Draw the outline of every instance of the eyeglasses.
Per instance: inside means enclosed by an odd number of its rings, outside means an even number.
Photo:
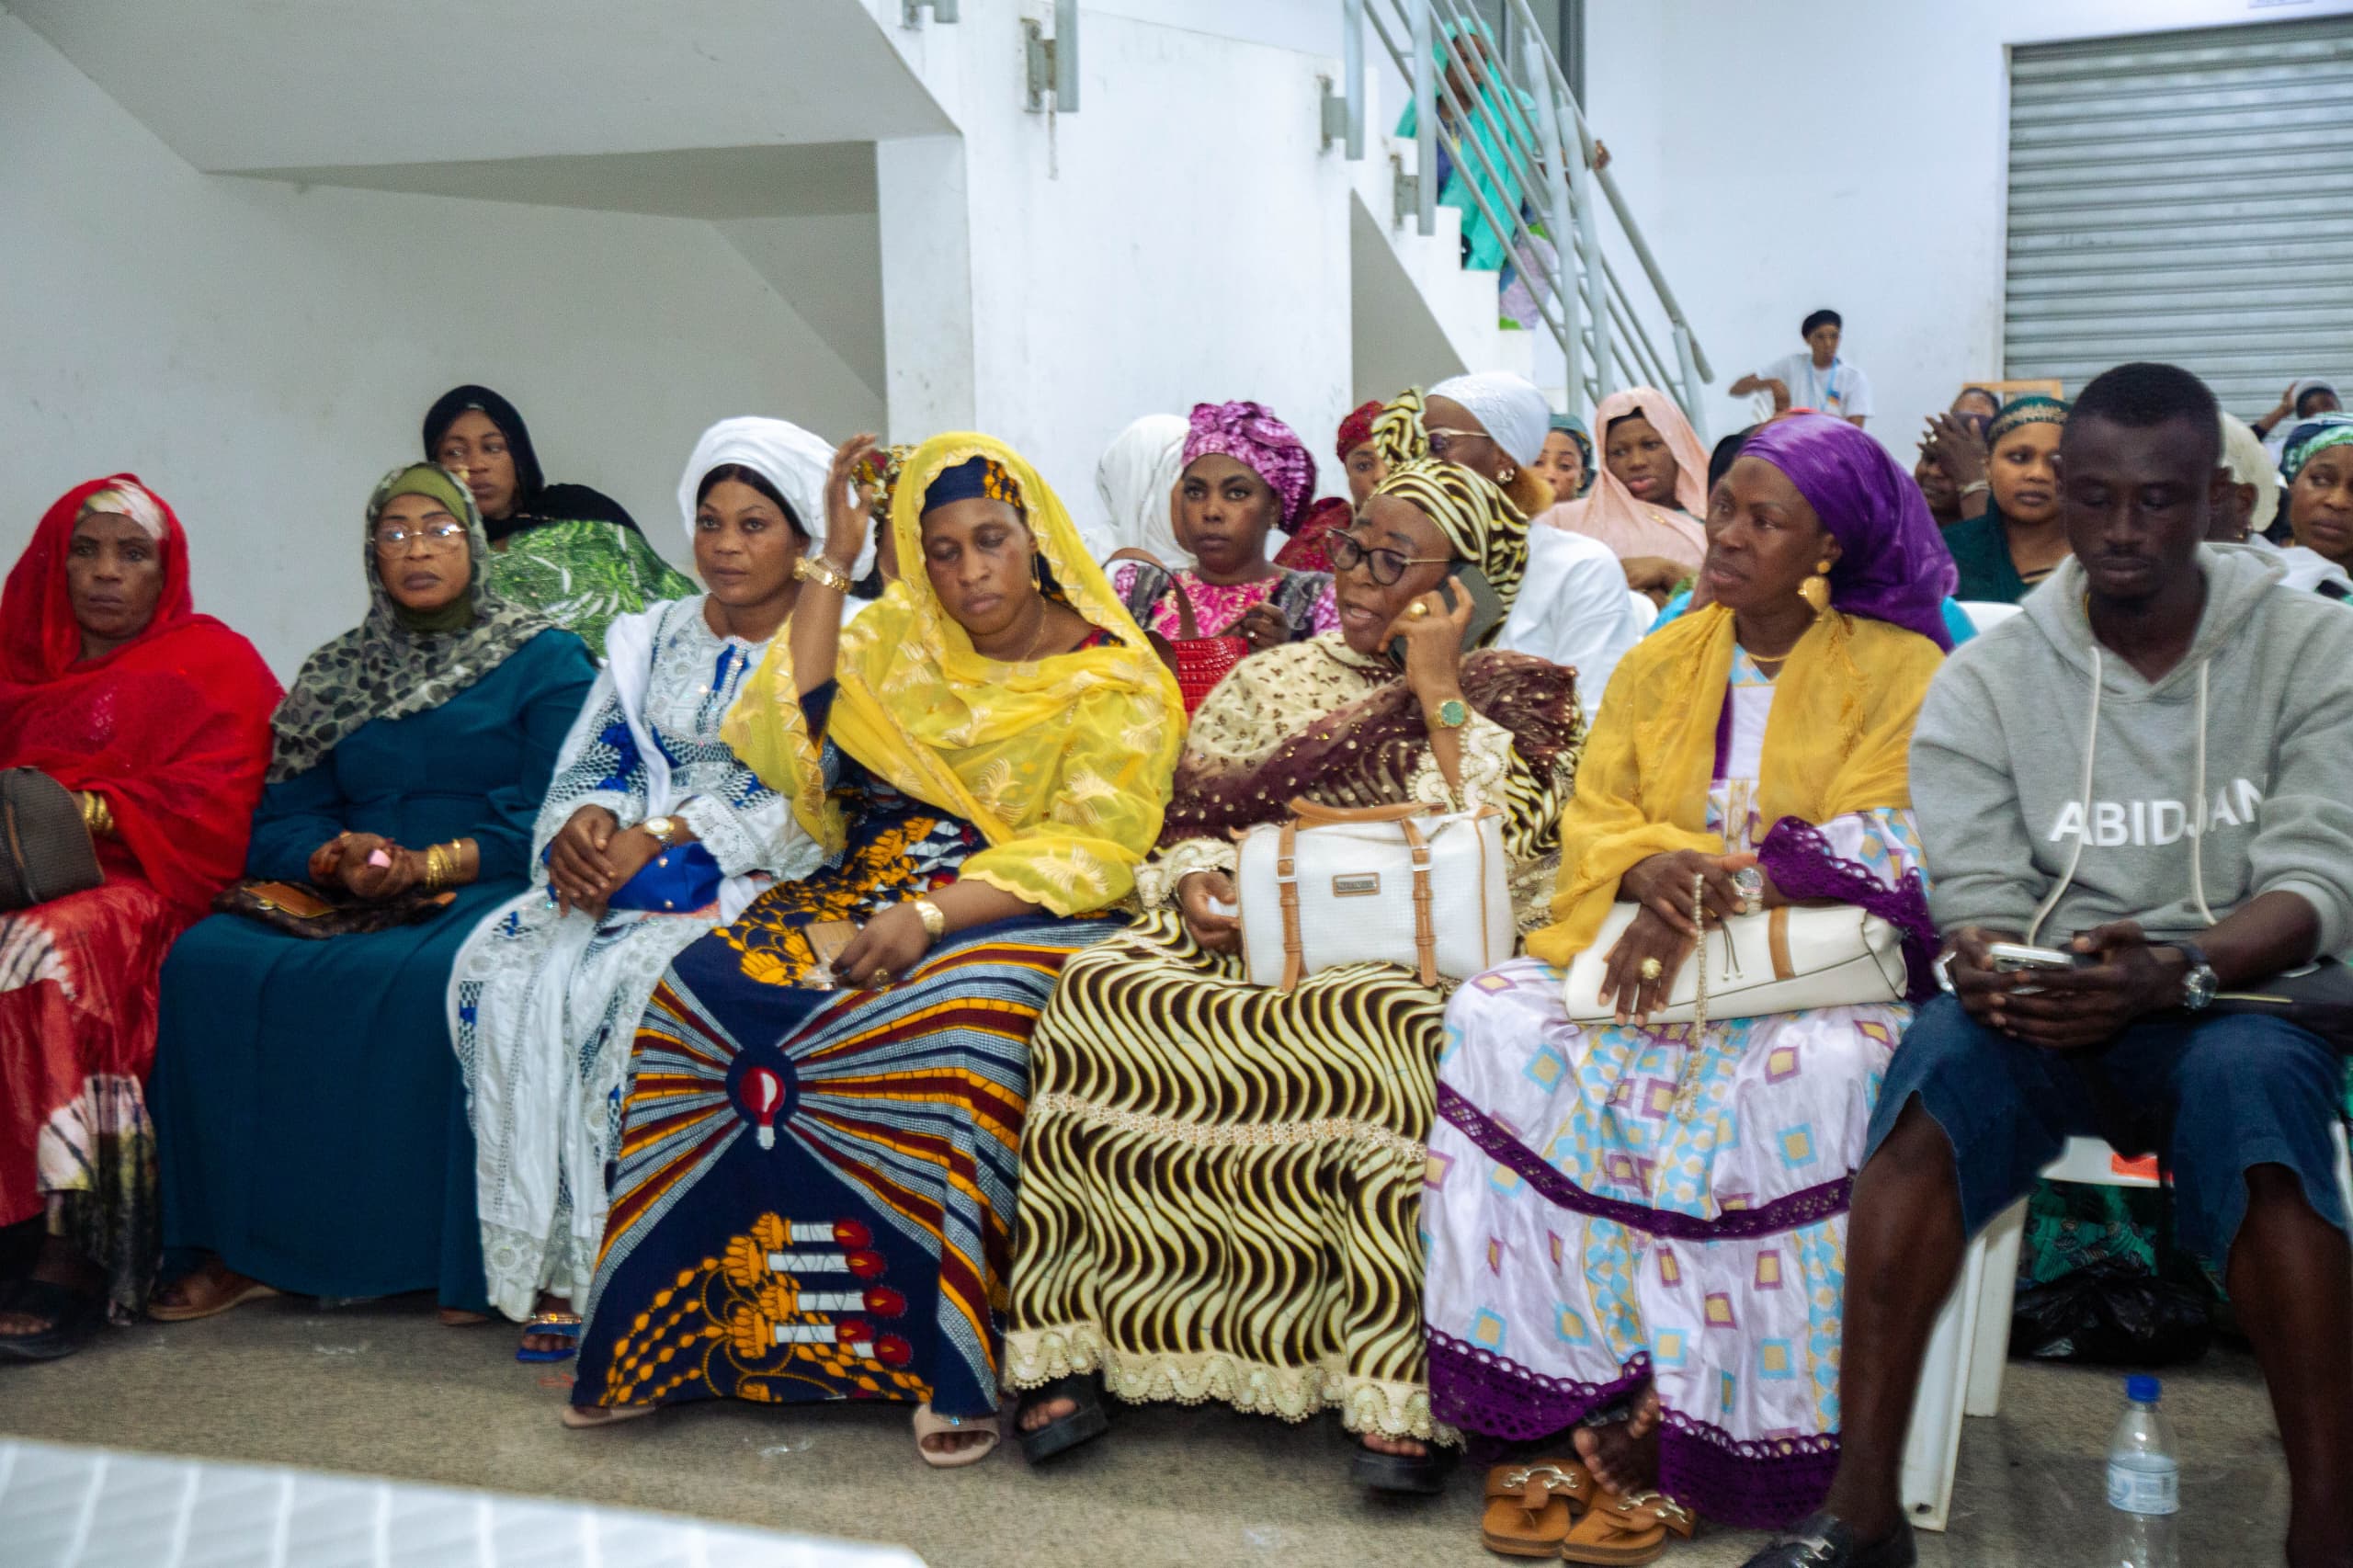
[[[378,528],[373,536],[374,548],[380,555],[396,555],[414,540],[422,540],[428,552],[441,552],[452,549],[467,538],[468,530],[464,525],[452,520],[444,520],[415,528],[396,524]]]
[[[1446,427],[1432,426],[1426,429],[1430,454],[1444,460],[1461,443],[1471,441],[1486,441],[1492,443],[1494,438],[1487,434]]]
[[[1450,563],[1454,557],[1413,558],[1388,548],[1368,547],[1352,535],[1342,533],[1328,537],[1325,549],[1336,571],[1347,572],[1362,562],[1374,582],[1381,585],[1393,585],[1400,581],[1407,566],[1416,564]]]

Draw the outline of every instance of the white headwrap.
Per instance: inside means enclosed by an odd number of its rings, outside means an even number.
[[[2245,422],[2225,412],[2220,415],[2222,434],[2222,463],[2237,484],[2254,484],[2257,493],[2250,524],[2252,534],[2264,534],[2276,517],[2280,489],[2279,472],[2262,440]]]
[[[825,488],[835,449],[824,439],[788,421],[760,416],[738,416],[711,425],[699,439],[680,481],[678,494],[683,524],[691,548],[695,538],[699,492],[703,477],[717,467],[740,463],[767,479],[790,506],[795,521],[815,547],[823,543],[826,530]],[[870,529],[852,576],[862,577],[870,570],[875,549]]]
[[[1142,549],[1173,570],[1188,564],[1191,556],[1177,540],[1173,525],[1173,492],[1183,469],[1183,451],[1189,426],[1187,418],[1172,415],[1150,415],[1135,420],[1115,437],[1097,462],[1097,490],[1109,518],[1109,541],[1097,559],[1127,547]]]
[[[112,484],[89,495],[82,504],[76,520],[96,514],[112,514],[127,517],[153,541],[161,541],[166,529],[161,507],[150,494],[139,485],[125,482]]]
[[[1540,457],[1553,411],[1544,394],[1526,379],[1509,372],[1494,371],[1454,377],[1428,388],[1425,398],[1448,397],[1469,410],[1506,454],[1522,466],[1531,465]]]

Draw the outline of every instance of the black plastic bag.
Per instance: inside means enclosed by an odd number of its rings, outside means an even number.
[[[2193,1288],[2120,1267],[2101,1266],[2075,1271],[2058,1279],[2020,1292],[2014,1301],[2009,1356],[2102,1366],[2156,1368],[2195,1361],[2205,1354],[2213,1336],[2207,1299]]]

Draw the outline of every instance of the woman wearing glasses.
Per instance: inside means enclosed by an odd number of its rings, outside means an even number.
[[[245,871],[255,878],[301,881],[360,904],[397,900],[419,888],[455,895],[437,915],[380,931],[306,941],[235,915],[214,915],[182,937],[165,967],[153,1091],[168,1268],[187,1271],[150,1309],[165,1322],[206,1316],[277,1291],[357,1298],[435,1289],[448,1322],[470,1321],[487,1305],[475,1217],[473,1149],[443,1000],[456,953],[481,915],[525,889],[533,825],[560,747],[596,676],[581,640],[495,597],[482,583],[491,550],[467,487],[438,465],[415,464],[387,475],[368,505],[362,553],[371,603],[363,622],[311,654],[276,717],[267,786],[255,817]]]
[[[1527,519],[1491,482],[1458,464],[1408,457],[1412,420],[1392,408],[1378,432],[1388,470],[1348,531],[1330,536],[1340,629],[1251,656],[1216,688],[1193,721],[1157,852],[1137,873],[1144,919],[1070,961],[1036,1033],[1006,1358],[1009,1383],[1029,1389],[1018,1424],[1033,1460],[1061,1451],[1105,1429],[1102,1390],[1124,1401],[1219,1402],[1297,1421],[1330,1407],[1362,1438],[1357,1474],[1375,1487],[1431,1491],[1442,1478],[1423,1368],[1417,1221],[1442,1017],[1441,995],[1401,970],[1364,966],[1317,973],[1287,994],[1250,986],[1238,950],[1233,830],[1283,818],[1295,796],[1352,806],[1414,801],[1498,806],[1527,913],[1540,916],[1581,730],[1574,675],[1539,659],[1464,645],[1470,601],[1437,592],[1449,574],[1476,567],[1508,605],[1525,570]]]

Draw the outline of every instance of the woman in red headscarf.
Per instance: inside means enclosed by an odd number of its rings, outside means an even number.
[[[78,485],[50,507],[0,595],[0,767],[36,767],[77,794],[105,879],[101,886],[0,915],[0,1226],[48,1216],[47,1237],[30,1278],[0,1283],[0,1359],[53,1359],[86,1343],[112,1306],[128,1314],[142,1307],[159,1251],[153,1135],[142,1088],[153,1057],[159,969],[168,946],[242,870],[251,817],[261,790],[279,686],[249,642],[191,607],[185,534],[170,507],[127,472]]]

